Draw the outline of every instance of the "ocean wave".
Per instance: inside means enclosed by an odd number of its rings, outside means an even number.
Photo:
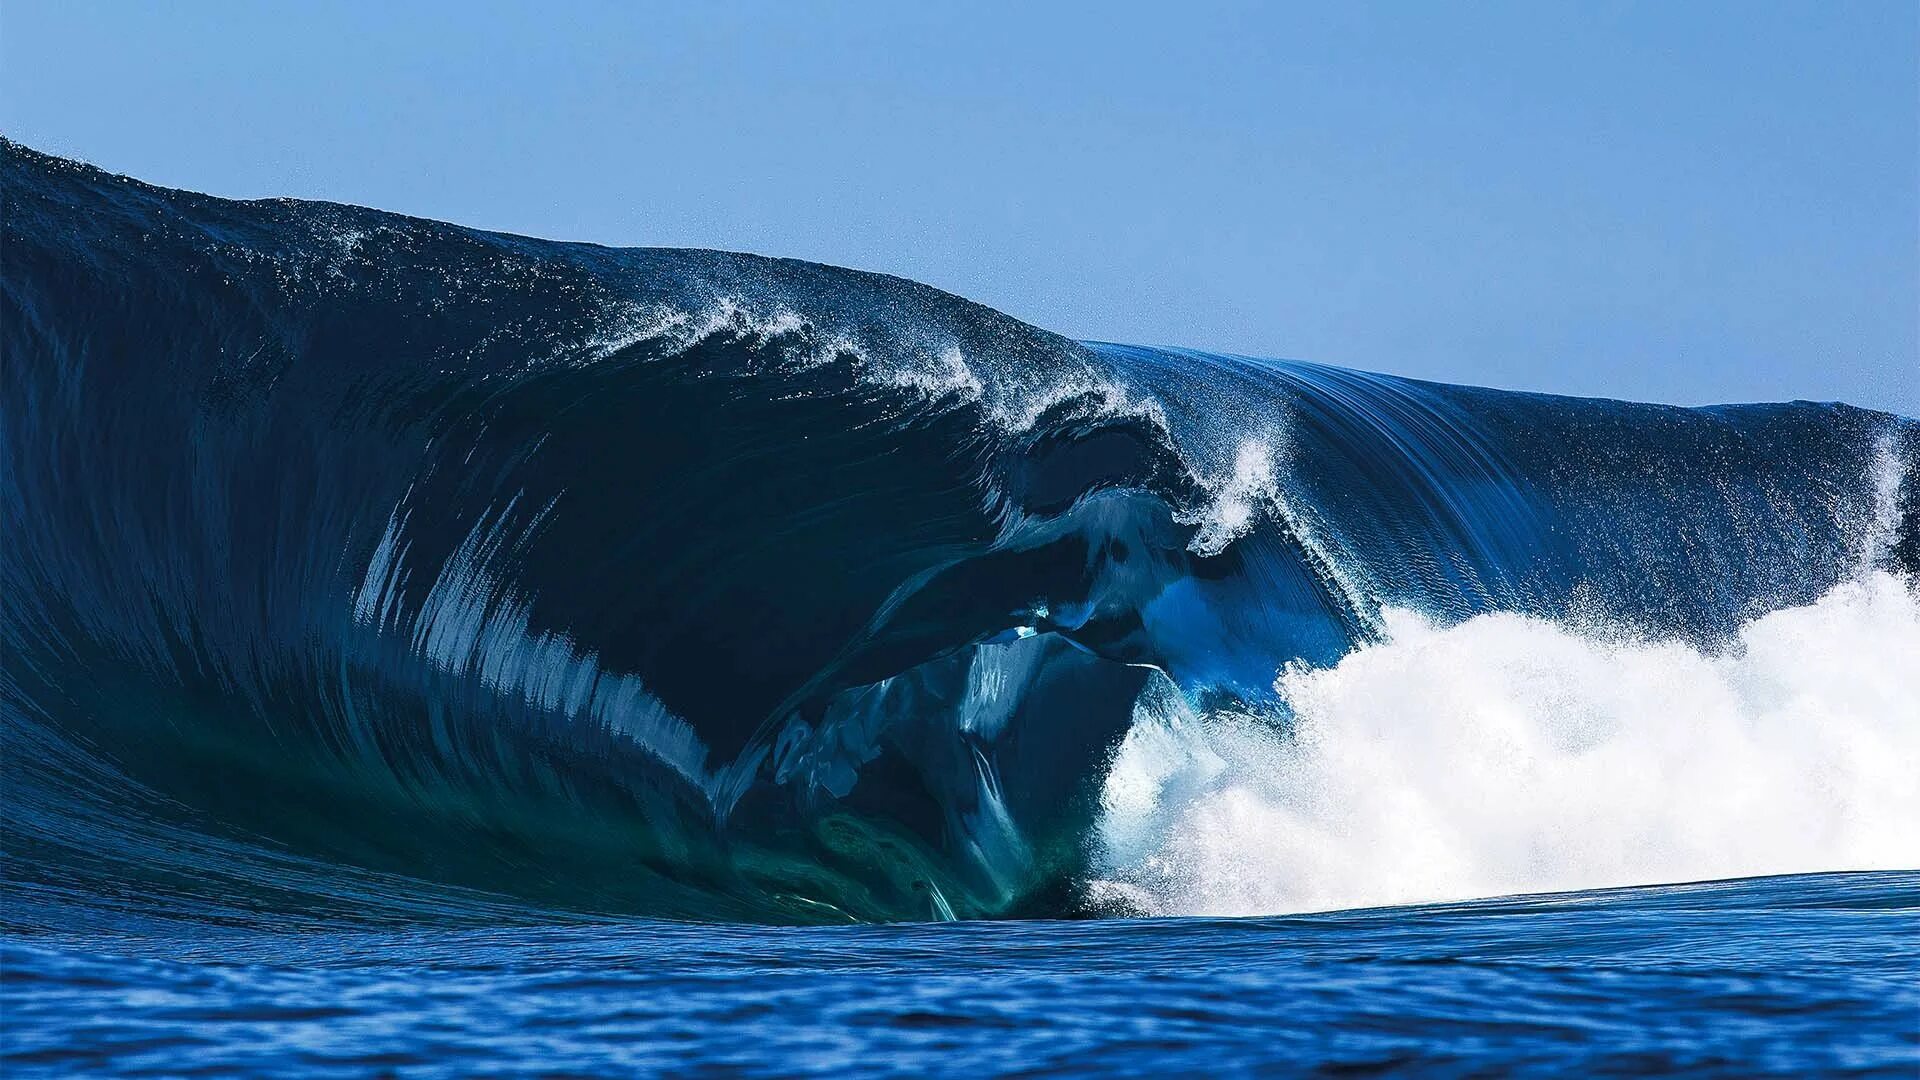
[[[1204,875],[1147,885],[1113,847],[1115,777],[1184,763],[1140,764],[1158,716],[1246,717],[1248,748],[1314,731],[1385,725],[1341,693],[1393,657],[1441,655],[1506,694],[1514,640],[1554,642],[1580,692],[1660,664],[1633,651],[1587,656],[1586,626],[1683,651],[1708,687],[1762,677],[1727,660],[1765,620],[1820,609],[1867,571],[1910,579],[1920,565],[1914,422],[1843,405],[1803,403],[1684,409],[1439,385],[1318,365],[1064,339],[912,281],[729,253],[562,245],[347,207],[280,200],[240,203],[151,187],[5,143],[0,155],[8,201],[0,293],[7,542],[0,556],[0,852],[17,918],[134,909],[200,919],[469,919],[618,913],[771,922],[1077,913],[1113,901],[1113,881],[1148,890],[1151,910],[1206,907]],[[1288,820],[1254,808],[1248,829],[1299,849],[1319,894],[1284,872],[1254,906],[1340,892],[1399,842],[1383,830],[1336,867],[1321,819]],[[1156,806],[1130,851],[1189,852],[1204,800]],[[1416,716],[1383,767],[1439,737]],[[1274,766],[1256,753],[1213,751],[1249,776]],[[1324,766],[1290,765],[1294,782],[1339,788]]]

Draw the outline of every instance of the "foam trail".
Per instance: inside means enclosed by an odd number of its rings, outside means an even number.
[[[1275,685],[1295,720],[1290,727],[1261,716],[1183,714],[1170,694],[1140,714],[1107,775],[1100,835],[1106,869],[1095,896],[1156,914],[1252,915],[1805,871],[1920,867],[1920,652],[1920,602],[1901,580],[1880,572],[1839,586],[1812,605],[1779,610],[1743,625],[1732,648],[1708,655],[1682,644],[1613,640],[1529,617],[1490,613],[1444,629],[1405,612],[1390,612],[1387,642],[1361,649],[1328,669],[1290,668]]]

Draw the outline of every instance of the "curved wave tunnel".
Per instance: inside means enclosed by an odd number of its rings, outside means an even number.
[[[1389,612],[1408,609],[1441,626],[1502,612],[1720,649],[1768,611],[1810,604],[1865,570],[1920,571],[1915,423],[1835,403],[1677,408],[1447,386],[1310,364],[1067,340],[914,282],[831,267],[728,253],[564,245],[323,203],[224,200],[149,186],[7,143],[0,151],[7,211],[0,281],[6,542],[0,578],[6,797],[0,827],[15,922],[127,912],[201,918],[489,919],[611,914],[790,922],[1074,913],[1109,902],[1087,885],[1107,772],[1144,709],[1258,712],[1284,737],[1290,714],[1279,672],[1325,668],[1390,635]]]

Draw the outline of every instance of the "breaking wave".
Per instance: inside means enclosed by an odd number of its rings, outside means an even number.
[[[1290,668],[1277,679],[1280,711],[1195,713],[1167,693],[1143,710],[1117,751],[1103,791],[1098,890],[1116,905],[1158,914],[1240,915],[1308,911],[1828,870],[1905,869],[1920,861],[1920,684],[1920,604],[1906,584],[1884,572],[1840,585],[1814,604],[1775,611],[1745,624],[1725,648],[1704,652],[1680,642],[1609,638],[1602,627],[1575,628],[1527,616],[1488,613],[1444,628],[1411,612],[1389,611],[1386,641],[1364,646],[1327,669]]]
[[[627,915],[779,922],[1294,909],[1596,883],[1917,861],[1896,830],[1914,817],[1913,575],[1920,566],[1920,489],[1914,421],[1829,402],[1678,408],[1440,385],[1313,364],[1064,339],[914,282],[784,259],[552,243],[323,203],[228,201],[150,186],[4,143],[0,507],[0,851],[12,926],[125,919],[486,921]]]

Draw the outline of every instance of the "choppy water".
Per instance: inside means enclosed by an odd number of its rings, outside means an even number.
[[[1920,1055],[1920,874],[1868,873],[1759,879],[1278,918],[1040,921],[794,928],[638,922],[458,930],[231,932],[149,926],[134,934],[6,938],[1,994],[5,1075],[398,1075],[402,1076],[692,1074],[1356,1074],[1417,1069],[1434,1075],[1662,1073],[1915,1075]]]

